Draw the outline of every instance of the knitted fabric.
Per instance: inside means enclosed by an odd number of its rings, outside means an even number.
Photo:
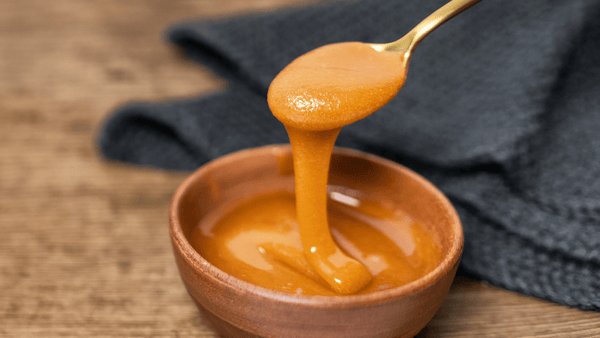
[[[449,197],[459,212],[465,231],[465,245],[461,268],[473,276],[508,289],[578,308],[600,310],[600,94],[600,3],[596,0],[489,0],[479,3],[437,29],[420,44],[413,57],[404,89],[387,105],[373,115],[343,128],[336,145],[367,151],[404,164],[431,180]],[[269,112],[265,95],[270,82],[282,68],[298,56],[321,45],[343,41],[388,42],[398,39],[434,10],[445,4],[446,0],[364,0],[327,3],[317,6],[215,20],[180,23],[168,30],[169,41],[183,48],[189,57],[209,67],[229,82],[226,92],[192,99],[154,104],[146,103],[130,104],[119,109],[107,121],[100,132],[99,145],[106,158],[163,168],[191,170],[210,160],[244,148],[288,142],[284,128]]]

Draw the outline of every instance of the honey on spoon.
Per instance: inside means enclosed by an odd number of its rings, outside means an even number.
[[[293,235],[289,238],[277,235],[278,243],[264,243],[263,237],[276,236],[259,228],[259,236],[245,236],[254,242],[254,255],[262,255],[262,259],[276,261],[312,280],[320,278],[337,294],[353,294],[363,289],[372,282],[375,274],[382,271],[364,258],[377,249],[378,242],[362,249],[362,258],[350,256],[348,246],[343,251],[335,241],[330,230],[327,206],[328,201],[327,184],[330,160],[335,141],[342,127],[369,115],[390,101],[404,85],[409,62],[416,47],[424,37],[444,22],[481,0],[453,0],[430,15],[400,40],[387,44],[368,44],[356,42],[341,43],[323,46],[301,56],[288,65],[272,82],[268,94],[268,103],[272,112],[285,126],[292,146],[294,166],[296,216],[300,242]],[[260,207],[264,214],[274,214],[274,209]],[[268,278],[262,279],[264,286],[273,288]],[[249,252],[247,248],[237,256],[248,256]],[[223,269],[236,276],[235,267],[231,270]],[[277,227],[277,224],[268,224],[264,227]],[[260,284],[261,280],[252,280]]]

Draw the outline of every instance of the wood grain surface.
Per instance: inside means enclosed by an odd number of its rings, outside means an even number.
[[[164,41],[161,33],[166,25],[188,17],[214,17],[307,4],[296,0],[13,0],[0,0],[0,337],[212,337],[216,336],[199,316],[180,279],[172,255],[167,228],[167,209],[172,193],[187,174],[135,167],[107,161],[101,158],[95,144],[98,128],[113,109],[130,100],[161,100],[201,94],[223,89],[224,83],[204,68],[187,60]],[[420,333],[419,337],[600,337],[600,313],[580,311],[513,293],[461,276],[455,282],[441,309],[430,324]]]

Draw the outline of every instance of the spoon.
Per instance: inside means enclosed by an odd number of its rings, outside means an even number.
[[[404,36],[398,40],[390,43],[382,44],[368,44],[377,51],[382,52],[393,52],[403,54],[403,65],[405,69],[407,68],[411,57],[418,44],[430,33],[438,27],[461,12],[481,1],[482,0],[452,0],[428,16]]]

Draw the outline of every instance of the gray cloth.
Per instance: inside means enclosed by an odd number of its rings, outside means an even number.
[[[461,265],[462,271],[498,286],[578,308],[600,310],[600,94],[600,0],[485,0],[443,25],[420,44],[412,60],[406,84],[396,98],[378,112],[343,129],[336,144],[378,154],[408,166],[434,182],[454,203],[464,224],[466,243]],[[208,66],[230,83],[226,92],[194,99],[156,104],[142,103],[130,104],[113,113],[100,132],[99,145],[106,158],[163,168],[191,170],[212,159],[243,148],[288,142],[283,126],[269,113],[265,95],[270,82],[281,69],[299,55],[324,44],[342,41],[389,42],[402,36],[447,0],[405,1],[367,0],[331,3],[313,7],[209,21],[181,23],[167,31],[171,42],[183,48],[189,57]]]

